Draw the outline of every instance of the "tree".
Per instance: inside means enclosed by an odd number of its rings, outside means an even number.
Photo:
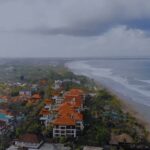
[[[110,134],[107,128],[103,126],[99,126],[98,128],[97,126],[97,130],[96,139],[99,143],[100,145],[104,145],[105,144],[109,141],[110,137]]]
[[[34,123],[30,124],[29,129],[28,127],[27,132],[32,133],[39,133],[40,129],[41,131],[41,126],[37,123],[39,122],[32,122]]]
[[[50,98],[52,96],[52,92],[53,90],[51,84],[48,84],[48,86],[45,93],[46,97]]]

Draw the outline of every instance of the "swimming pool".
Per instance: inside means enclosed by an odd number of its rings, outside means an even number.
[[[4,99],[0,99],[0,103],[6,102]]]
[[[13,117],[5,114],[0,113],[0,120],[7,121],[7,122]]]

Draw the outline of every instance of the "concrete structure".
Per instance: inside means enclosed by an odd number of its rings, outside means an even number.
[[[103,148],[99,147],[87,146],[86,146],[82,149],[85,150],[103,150]]]
[[[22,96],[31,96],[31,94],[32,96],[31,91],[25,90],[23,90],[19,92],[19,95]]]
[[[40,139],[37,135],[33,134],[26,134],[22,135],[19,139],[15,141],[15,146],[18,147],[32,149],[36,149],[40,148],[40,147],[43,143],[42,139],[41,141]]]
[[[83,116],[81,112],[81,111],[83,108],[83,93],[81,90],[77,89],[73,89],[64,94],[66,95],[64,97],[64,102],[60,105],[57,111],[58,116],[56,117],[58,118],[54,119],[52,123],[54,127],[53,130],[53,137],[59,137],[63,136],[68,137],[77,137],[81,130],[82,131],[84,129],[83,120]]]

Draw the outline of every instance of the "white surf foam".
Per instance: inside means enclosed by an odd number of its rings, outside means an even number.
[[[140,86],[134,85],[129,83],[127,79],[118,75],[114,75],[112,71],[112,69],[108,68],[98,68],[91,66],[85,61],[75,61],[77,62],[73,62],[66,64],[68,68],[69,68],[77,74],[80,74],[85,75],[92,78],[99,79],[99,82],[101,78],[106,79],[112,80],[112,81],[120,84],[130,91],[129,93],[133,100],[135,100],[145,105],[149,105],[150,107],[150,102],[149,100],[150,96],[150,92],[146,90],[141,89]],[[120,94],[127,94],[128,91],[122,90],[118,88],[119,89],[113,89],[118,91],[116,92],[124,92]],[[146,80],[145,82],[150,83],[150,80]],[[141,94],[139,97],[138,94]],[[142,98],[142,99],[139,98],[143,97]],[[145,99],[143,98],[144,96],[145,98]],[[112,86],[111,88],[113,88]],[[116,88],[115,86],[114,88]]]
[[[150,84],[150,80],[138,80],[145,83]]]

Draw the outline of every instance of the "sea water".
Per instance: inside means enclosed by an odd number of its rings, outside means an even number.
[[[109,87],[129,100],[133,102],[135,102],[139,104],[143,107],[144,106],[146,106],[147,110],[148,111],[150,110],[150,59],[100,59],[92,60],[88,59],[90,60],[84,60],[68,62],[66,65],[70,69],[77,74],[85,75],[98,81],[104,85],[108,87]],[[146,111],[146,115],[149,116],[149,112],[147,112]],[[150,121],[150,117],[148,117],[149,119]]]

